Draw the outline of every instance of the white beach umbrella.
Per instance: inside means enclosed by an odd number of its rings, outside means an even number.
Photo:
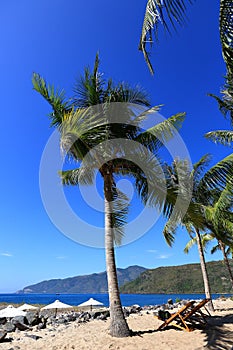
[[[34,305],[30,305],[26,303],[22,305],[17,308],[19,310],[25,311],[28,310],[36,310],[40,307],[32,306]]]
[[[62,309],[73,308],[73,306],[66,304],[58,300],[55,300],[54,302],[42,308],[41,310],[51,309],[55,309],[55,317],[57,313],[57,309]]]
[[[25,316],[26,314],[27,313],[23,311],[18,309],[11,305],[10,305],[5,308],[1,310],[0,311],[0,316],[1,318],[5,317],[8,318],[12,318],[18,316]]]
[[[85,307],[90,306],[90,310],[92,310],[92,307],[95,306],[100,306],[104,305],[104,304],[92,298],[91,298],[85,302],[82,303],[77,306],[81,307]]]

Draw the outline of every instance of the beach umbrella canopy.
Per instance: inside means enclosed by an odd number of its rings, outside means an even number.
[[[25,316],[26,314],[27,313],[23,311],[18,309],[11,305],[10,305],[5,308],[1,310],[0,311],[0,318],[6,317],[7,318],[12,318],[18,316]]]
[[[22,305],[17,308],[19,310],[25,311],[28,310],[36,310],[39,308],[32,305],[30,305],[26,303]]]
[[[41,310],[51,309],[55,309],[56,310],[55,313],[55,317],[57,313],[57,309],[62,309],[73,308],[73,306],[66,304],[58,300],[55,300],[54,302],[42,308]]]
[[[92,306],[100,306],[104,305],[104,304],[92,298],[91,298],[85,302],[82,303],[77,306],[82,307],[90,306],[91,310],[92,308]]]

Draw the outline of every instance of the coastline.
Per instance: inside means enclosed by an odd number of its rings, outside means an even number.
[[[113,338],[108,334],[109,320],[93,320],[89,322],[77,323],[76,321],[65,324],[50,325],[44,329],[9,333],[6,337],[12,337],[14,341],[10,342],[0,343],[0,350],[18,349],[25,350],[72,350],[70,349],[85,350],[93,349],[100,350],[105,350],[109,349],[116,350],[163,350],[167,349],[174,350],[200,350],[205,348],[212,349],[232,349],[233,343],[233,317],[232,313],[233,307],[233,300],[222,298],[214,301],[215,311],[208,320],[208,326],[204,329],[196,329],[191,332],[187,332],[175,329],[168,329],[161,331],[156,330],[162,322],[154,317],[153,310],[144,310],[138,313],[132,313],[127,319],[130,328],[134,333],[133,337],[123,338]],[[38,336],[37,340],[30,338],[31,335]]]
[[[108,294],[104,294],[100,293],[96,294],[58,294],[45,294],[47,293],[39,294],[34,293],[30,294],[24,294],[7,293],[3,294],[0,294],[0,304],[22,304],[26,303],[34,305],[44,305],[49,304],[53,302],[57,299],[67,304],[74,306],[76,306],[92,297],[97,300],[103,303],[105,307],[109,307],[109,301]],[[204,293],[198,294],[163,294],[146,294],[121,294],[121,301],[123,306],[130,306],[136,304],[141,306],[152,305],[160,305],[166,303],[170,298],[175,302],[178,298],[179,300],[186,299],[204,299],[205,297]],[[229,297],[233,294],[224,294],[220,293],[218,294],[212,294],[212,298],[216,299],[222,296]]]

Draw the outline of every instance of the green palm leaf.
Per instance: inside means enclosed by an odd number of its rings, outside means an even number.
[[[213,234],[205,233],[201,235],[201,239],[202,245],[204,249],[207,247],[208,243],[214,239],[215,239],[215,236]],[[197,244],[197,238],[195,237],[193,237],[186,245],[184,249],[184,253],[188,254],[191,248],[196,244]]]
[[[213,142],[221,144],[225,146],[227,145],[230,146],[233,141],[233,131],[223,130],[220,130],[216,131],[212,131],[205,134],[205,137],[208,139],[212,140]]]
[[[231,181],[231,179],[233,176],[233,154],[230,154],[230,155],[226,157],[208,170],[205,174],[200,181],[199,186],[199,192],[203,191],[205,192],[207,188],[212,189],[218,188],[223,190],[225,188],[227,181]]]
[[[173,28],[176,28],[177,24],[181,25],[185,21],[186,4],[194,2],[191,0],[147,0],[147,2],[143,24],[142,28],[140,41],[138,49],[142,51],[147,64],[152,74],[154,73],[152,65],[149,58],[149,54],[146,48],[147,44],[153,44],[153,39],[152,35],[154,30],[155,37],[157,40],[158,36],[158,26],[160,22],[166,30],[170,32],[169,25],[170,23]]]
[[[127,223],[127,219],[129,210],[129,200],[127,196],[122,192],[118,189],[117,188],[115,197],[113,203],[112,224],[113,230],[113,234],[114,240],[116,245],[120,245],[124,236],[124,231],[125,231],[124,227]]]
[[[79,168],[71,170],[59,171],[59,174],[61,178],[62,184],[66,186],[73,185],[71,186],[82,185],[92,185],[94,181],[94,177],[95,173],[93,168],[89,166],[90,167],[84,167],[84,166]]]
[[[232,22],[233,14],[233,10],[232,1],[230,0],[221,0],[220,3],[220,37],[221,39],[223,56],[226,63],[227,69],[230,76],[233,74],[233,64],[232,60],[233,54],[233,20]]]
[[[57,89],[52,85],[46,83],[45,79],[42,78],[39,74],[35,73],[34,72],[32,79],[33,88],[42,95],[51,106],[53,108],[53,112],[50,114],[51,122],[51,126],[60,126],[62,123],[64,114],[69,113],[70,109],[71,111],[71,106],[70,102],[65,100],[65,94],[64,90],[59,91],[58,89]]]
[[[181,127],[186,115],[185,113],[179,113],[173,116],[172,116],[166,120],[161,122],[145,131],[140,133],[140,134],[133,139],[138,142],[139,142],[146,147],[152,152],[156,151],[160,148],[167,142],[172,139],[176,134],[177,136],[177,130]],[[154,108],[147,111],[146,110],[146,114],[149,113],[147,114],[154,112]]]

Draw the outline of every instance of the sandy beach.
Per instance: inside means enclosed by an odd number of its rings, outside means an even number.
[[[229,299],[223,300],[214,300],[215,311],[208,320],[208,325],[203,329],[197,329],[191,332],[188,332],[172,328],[161,331],[156,330],[162,321],[154,317],[153,312],[137,314],[131,314],[127,319],[129,326],[135,333],[132,337],[124,338],[113,338],[108,333],[109,321],[95,320],[82,324],[74,322],[64,325],[49,327],[43,330],[8,333],[7,337],[13,338],[12,342],[5,342],[0,344],[0,350],[17,350],[21,349],[30,350],[61,350],[80,349],[87,350],[91,349],[98,350],[102,349],[123,350],[178,350],[223,349],[227,350],[233,349],[233,301]],[[32,334],[41,337],[37,340],[33,339],[27,336]]]

